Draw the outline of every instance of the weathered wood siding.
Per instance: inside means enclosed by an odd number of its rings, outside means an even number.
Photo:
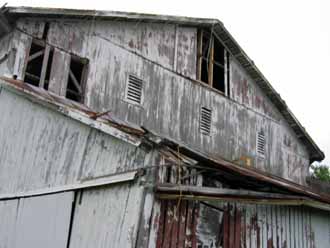
[[[51,187],[75,184],[86,179],[90,179],[143,167],[148,164],[152,163],[152,156],[146,151],[83,124],[59,113],[2,88],[0,95],[0,111],[2,115],[0,119],[0,138],[1,142],[0,157],[0,194],[24,192]]]
[[[305,185],[305,177],[308,172],[309,157],[307,151],[299,142],[283,118],[252,81],[245,74],[235,61],[231,61],[230,99],[203,85],[178,75],[176,71],[194,79],[196,72],[196,29],[163,24],[128,23],[116,22],[82,21],[57,20],[50,23],[48,42],[66,53],[71,53],[90,59],[86,91],[85,104],[97,111],[110,111],[118,117],[145,127],[158,134],[177,140],[214,157],[218,156],[239,163],[245,164],[246,159],[250,160],[252,166],[294,181]],[[132,105],[125,100],[125,90],[128,74],[134,74],[145,81],[143,91],[143,101],[141,106]],[[17,75],[21,76],[24,69],[22,62],[25,58],[31,37],[15,32],[18,49],[15,66]],[[206,136],[201,134],[199,130],[199,111],[202,106],[212,109],[213,113],[211,136]],[[266,157],[262,158],[256,154],[256,136],[260,129],[264,130],[266,137]],[[20,20],[18,26],[29,26],[24,29],[31,34],[39,35],[39,28],[41,24],[35,24],[33,20],[28,21]],[[54,82],[63,80],[63,74],[51,75]]]
[[[291,178],[298,178],[300,174],[303,176],[308,175],[309,156],[305,146],[300,142],[281,114],[277,110],[271,102],[251,78],[247,74],[241,66],[232,58],[230,65],[230,73],[231,77],[230,84],[230,94],[232,99],[238,103],[249,108],[259,114],[267,122],[257,124],[256,130],[264,129],[266,132],[266,139],[269,143],[267,150],[267,155],[276,160],[283,166],[283,174]],[[259,165],[263,166],[268,161],[260,158],[257,161],[257,166]],[[276,150],[272,150],[275,146]],[[265,124],[268,123],[268,128]]]
[[[131,248],[135,247],[138,230],[138,225],[141,214],[140,210],[143,202],[143,187],[129,183],[121,185],[85,190],[82,192],[81,199],[76,204],[75,212],[73,218],[73,224],[70,244],[70,248],[83,248],[96,247],[100,248],[113,247],[124,247]]]
[[[56,248],[66,248],[69,232],[71,211],[73,199],[73,192],[68,192],[66,193],[62,193],[37,197],[0,201],[0,213],[1,218],[0,225],[0,247],[16,248],[27,247],[41,248],[45,247]]]

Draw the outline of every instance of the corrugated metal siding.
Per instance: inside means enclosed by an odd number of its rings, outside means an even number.
[[[315,211],[309,208],[271,205],[229,204],[215,204],[224,210],[222,213],[201,204],[199,223],[197,227],[197,236],[201,247],[210,247],[218,241],[219,235],[216,226],[209,221],[211,216],[215,219],[218,226],[223,225],[223,232],[224,238],[223,243],[223,247],[238,247],[257,248],[261,247],[268,248],[280,248],[285,247],[290,248],[329,247],[330,243],[329,238],[329,214],[325,213],[321,214],[324,219],[317,219],[317,213],[320,214],[320,211]],[[326,225],[327,236],[323,237],[314,235],[317,231],[315,227],[319,228]],[[204,228],[206,225],[210,231]],[[311,224],[315,221],[315,225]]]
[[[20,248],[25,247],[42,248],[46,247],[55,248],[66,248],[69,231],[71,210],[73,199],[73,192],[63,193],[36,197],[5,201],[0,201],[1,222],[0,223],[0,246],[5,248]]]
[[[150,233],[157,232],[157,243],[150,246],[160,248],[166,247],[175,248],[183,247],[202,248],[220,247],[225,248],[323,248],[330,246],[330,227],[329,229],[330,218],[329,213],[304,207],[300,207],[273,205],[263,205],[223,203],[213,201],[206,203],[214,206],[212,207],[201,202],[169,200],[159,201],[161,211],[154,215],[154,221],[157,222],[158,230],[152,229]],[[182,211],[188,204],[198,209],[197,213],[193,215],[193,219],[189,219],[189,214],[188,210]],[[185,226],[184,231],[188,226],[192,232],[181,232],[181,225]],[[176,206],[180,206],[179,211]]]
[[[314,244],[316,248],[326,248],[330,247],[330,213],[324,211],[314,210],[312,211],[311,226],[313,233],[312,233],[314,240]]]
[[[139,220],[141,213],[143,198],[143,188],[133,184],[120,185],[87,190],[82,191],[82,195],[77,199],[71,237],[70,248],[86,248],[95,247],[99,248],[135,247]]]

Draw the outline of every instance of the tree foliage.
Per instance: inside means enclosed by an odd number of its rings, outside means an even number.
[[[312,177],[322,181],[329,182],[330,182],[330,168],[326,165],[312,165],[311,167],[313,171],[312,172]]]

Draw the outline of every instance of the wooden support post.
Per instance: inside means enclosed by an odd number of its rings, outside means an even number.
[[[198,33],[198,40],[197,57],[197,79],[201,81],[202,67],[202,59],[203,53],[202,55],[203,49],[202,51],[203,47],[203,30],[200,30]]]
[[[212,88],[213,84],[213,69],[214,53],[214,39],[212,36],[210,39],[210,52],[208,60],[208,83]]]
[[[50,46],[48,45],[46,45],[45,50],[45,52],[42,65],[42,69],[40,77],[39,86],[40,88],[44,88],[45,80],[46,75],[47,71],[48,62],[50,50]]]

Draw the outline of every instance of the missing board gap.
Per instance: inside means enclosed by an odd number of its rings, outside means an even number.
[[[266,139],[265,134],[263,130],[262,130],[258,132],[257,133],[257,143],[256,141],[257,145],[256,147],[257,149],[257,154],[258,156],[263,158],[265,157],[266,149],[265,150],[266,143]]]
[[[24,82],[25,82],[34,86],[39,87],[40,79],[42,70],[45,51],[45,46],[41,44],[35,40],[33,40],[30,48],[29,55],[27,61],[26,70],[25,68]]]
[[[66,92],[66,98],[67,98],[74,101],[82,103],[84,98],[84,89],[86,78],[86,73],[88,64],[88,60],[81,58],[80,57],[71,55],[70,67],[69,72],[68,82]]]
[[[126,100],[127,100],[131,103],[139,105],[141,105],[142,101],[143,86],[144,82],[142,79],[134,75],[130,74],[128,76],[126,88]]]
[[[210,135],[211,133],[212,114],[212,110],[208,108],[204,107],[201,107],[200,114],[200,132],[204,135]]]

